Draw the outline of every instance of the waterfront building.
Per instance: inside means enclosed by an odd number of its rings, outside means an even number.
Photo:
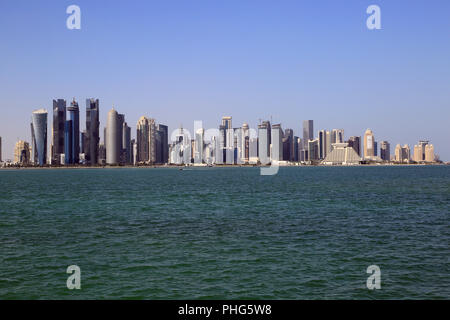
[[[293,129],[285,129],[282,141],[283,149],[283,155],[282,160],[289,161],[295,161],[294,150],[294,134]]]
[[[374,156],[377,157],[378,155],[378,142],[376,141],[374,141]]]
[[[256,164],[258,161],[258,139],[256,138],[250,138],[249,141],[249,163]]]
[[[406,143],[403,147],[398,144],[397,145],[395,151],[395,160],[396,162],[405,163],[409,162],[411,158],[410,153],[410,148]]]
[[[0,136],[0,164],[2,161],[2,139]]]
[[[374,145],[374,140],[375,142],[374,136],[372,130],[368,129],[365,131],[364,138],[364,158],[366,159],[370,159],[370,158],[375,156]]]
[[[80,154],[83,154],[84,156],[86,149],[86,131],[82,131],[80,134]]]
[[[200,164],[204,162],[204,130],[205,129],[202,128],[198,129],[195,135],[195,140],[194,159],[194,163],[199,164]]]
[[[296,136],[294,136],[293,139],[293,160],[294,162],[298,162],[299,160],[299,148],[300,138]]]
[[[89,98],[91,99],[86,99],[86,129],[84,146],[85,158],[87,165],[95,165],[99,163],[99,149],[100,137],[99,130],[100,126],[99,115],[99,99]]]
[[[234,131],[232,125],[232,116],[223,116],[221,124],[219,127],[220,137],[220,146],[222,153],[222,159],[223,163],[232,164],[234,161]],[[231,148],[232,152],[229,151]],[[231,159],[229,158],[231,155]],[[228,154],[228,159],[227,157]]]
[[[319,160],[319,139],[308,140],[308,154],[307,161],[315,161]]]
[[[121,134],[122,130],[122,126],[120,126],[119,115],[113,107],[108,113],[107,119],[106,136],[106,164],[114,165],[119,164],[120,160],[120,156],[122,141],[122,136]]]
[[[51,155],[51,164],[55,165],[60,164],[61,154],[65,154],[65,132],[66,110],[66,100],[62,99],[53,100],[53,121],[52,132]]]
[[[35,110],[32,114],[32,121],[31,125],[32,137],[32,143],[33,163],[42,166],[47,164],[47,121],[48,113],[46,109]]]
[[[431,144],[427,144],[425,147],[425,162],[435,162],[436,160],[436,158],[434,152],[434,146]]]
[[[156,128],[158,138],[157,145],[157,151],[156,153],[157,163],[163,164],[168,163],[168,126],[162,124],[158,124]]]
[[[151,164],[155,164],[156,162],[156,123],[154,118],[150,118],[148,119],[149,123],[149,131],[148,135],[149,141],[148,139],[149,149],[149,157],[147,161]]]
[[[132,152],[132,164],[135,165],[137,164],[137,144],[135,139],[133,139],[131,140]]]
[[[361,156],[361,137],[359,136],[351,136],[347,142],[349,147],[352,147],[359,156]]]
[[[29,143],[21,140],[20,140],[15,144],[14,153],[14,163],[23,165],[27,165],[30,164],[30,155],[31,155]]]
[[[68,121],[72,122],[70,126],[71,133],[69,135],[65,132],[65,164],[79,164],[80,144],[80,135],[79,112],[79,107],[77,102],[73,99],[70,106],[66,108],[66,113],[69,119],[66,121],[66,125],[65,129],[67,129],[67,122]],[[68,135],[69,137],[70,135],[70,140],[67,140]]]
[[[303,149],[307,150],[308,148],[308,141],[314,139],[313,120],[304,120],[303,123],[303,140],[304,144]]]
[[[415,162],[421,162],[425,161],[425,149],[426,147],[429,143],[429,141],[420,140],[418,144],[414,146],[414,150],[413,159]]]
[[[127,126],[127,122],[124,122],[122,126],[122,152],[121,163],[127,164],[131,164],[132,162],[132,157],[131,136],[131,127]]]
[[[270,156],[271,134],[271,129],[270,122],[268,121],[263,121],[262,124],[258,125],[258,152],[259,160],[261,164],[265,165],[270,163]]]
[[[388,141],[381,141],[380,144],[380,156],[383,161],[390,161],[390,145]]]
[[[322,164],[329,165],[355,165],[360,163],[362,159],[356,152],[353,147],[349,147],[347,143],[333,143],[333,149],[322,162]]]
[[[283,160],[283,131],[281,127],[281,124],[273,124],[271,130],[271,157],[270,155],[271,162],[275,162],[276,163]]]
[[[105,144],[99,144],[98,157],[99,157],[98,162],[98,164],[105,165],[106,163],[106,149]]]
[[[65,144],[64,163],[67,164],[73,164],[72,160],[73,160],[73,147],[72,143],[73,139],[73,121],[68,119],[65,123],[65,131],[64,129],[65,135]]]
[[[137,157],[136,155],[137,162],[145,162],[149,160],[149,135],[150,131],[149,126],[150,128],[149,120],[147,117],[143,116],[138,120],[137,125],[137,133],[136,137],[137,149]]]
[[[328,150],[327,149],[327,131],[325,130],[319,130],[318,134],[319,152],[319,159],[321,160],[325,159]]]
[[[241,162],[243,163],[247,163],[249,162],[250,152],[249,150],[250,146],[250,131],[248,123],[244,123],[242,127],[242,137],[241,143],[242,141],[241,150]]]
[[[186,164],[191,164],[192,152],[191,150],[192,146],[192,141],[188,131],[184,131],[183,128],[179,128],[175,135],[175,141],[171,144],[169,149],[170,157],[170,163],[179,165],[183,164],[188,165]]]
[[[344,143],[344,129],[333,129],[331,133],[331,144],[338,143]]]

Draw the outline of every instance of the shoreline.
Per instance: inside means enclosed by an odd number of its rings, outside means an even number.
[[[198,166],[194,165],[144,165],[136,166],[132,165],[114,166],[47,166],[39,167],[35,166],[13,167],[15,166],[7,167],[0,167],[0,170],[39,170],[43,169],[47,170],[86,169],[158,169],[163,168],[184,170],[182,169],[203,168],[269,168],[272,166],[264,165],[244,165],[214,165],[210,166],[202,165]],[[361,167],[395,167],[418,166],[422,167],[427,166],[448,166],[450,163],[439,163],[421,164],[416,163],[412,164],[370,164],[348,165],[285,165],[279,166],[279,168],[290,167]]]

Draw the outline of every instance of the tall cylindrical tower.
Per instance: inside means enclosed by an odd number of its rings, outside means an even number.
[[[108,113],[107,121],[106,136],[106,164],[118,164],[120,156],[120,146],[122,141],[122,137],[120,135],[121,131],[119,125],[118,113],[112,108]]]
[[[43,109],[39,109],[32,113],[32,128],[33,152],[37,157],[36,161],[38,165],[42,166],[46,164],[47,162],[47,110]]]

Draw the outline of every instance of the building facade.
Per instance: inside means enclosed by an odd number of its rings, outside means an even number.
[[[100,137],[99,130],[100,126],[99,115],[99,100],[91,98],[92,99],[86,99],[86,123],[85,144],[84,148],[86,164],[91,165],[95,165],[99,163],[99,149]]]
[[[390,161],[390,145],[388,141],[381,141],[380,144],[380,158],[384,161]]]
[[[122,126],[120,126],[119,115],[113,107],[108,113],[107,120],[106,135],[106,146],[105,144],[106,152],[106,164],[113,165],[119,164],[120,160],[120,156],[122,141],[122,136],[121,134],[122,130]]]
[[[375,148],[374,143],[375,141],[374,136],[372,131],[373,130],[367,129],[364,135],[364,158],[366,158],[368,159],[375,156]]]
[[[52,135],[51,158],[51,164],[55,165],[60,164],[61,154],[65,154],[65,132],[66,110],[66,100],[62,99],[53,100],[53,120]]]
[[[259,160],[261,164],[265,165],[270,163],[270,156],[271,134],[271,129],[270,122],[268,121],[263,121],[262,124],[258,125],[258,154]]]
[[[271,154],[270,158],[271,162],[278,162],[283,160],[283,131],[281,127],[281,124],[273,124],[271,130]]]
[[[46,109],[40,109],[33,112],[32,115],[31,131],[32,131],[32,150],[33,163],[42,166],[47,164],[47,125],[48,113]]]

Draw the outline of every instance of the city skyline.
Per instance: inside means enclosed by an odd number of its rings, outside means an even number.
[[[442,161],[429,140],[421,140],[411,148],[408,144],[397,144],[391,157],[390,141],[382,140],[379,145],[372,130],[368,127],[363,136],[351,136],[345,139],[345,129],[320,129],[314,134],[314,120],[303,120],[302,137],[297,136],[292,128],[283,128],[281,123],[274,124],[267,120],[260,120],[257,129],[250,128],[246,121],[240,126],[233,126],[233,116],[222,116],[221,124],[216,128],[206,129],[207,139],[205,135],[205,128],[200,120],[195,123],[196,131],[192,133],[182,127],[172,130],[169,140],[169,127],[156,122],[154,118],[141,116],[136,124],[136,135],[133,139],[131,127],[126,122],[125,114],[119,114],[113,106],[108,112],[106,125],[103,129],[103,143],[100,143],[100,99],[86,98],[86,125],[84,131],[80,124],[80,109],[74,97],[69,107],[64,99],[53,100],[53,120],[50,130],[52,138],[48,144],[48,111],[43,108],[33,111],[31,119],[31,144],[22,140],[17,141],[14,148],[14,164],[55,165],[99,165],[178,164],[252,164],[273,165],[294,163],[334,165],[338,164],[351,165],[371,162],[428,163]],[[257,143],[256,154],[253,145]]]
[[[35,3],[17,1],[2,3],[0,33],[7,45],[0,54],[3,72],[0,76],[0,111],[0,131],[3,159],[12,159],[15,143],[19,140],[31,142],[29,136],[30,111],[41,107],[51,111],[51,98],[55,93],[69,101],[75,96],[83,107],[84,96],[99,98],[105,111],[114,105],[121,109],[133,126],[144,113],[174,129],[182,125],[193,133],[193,121],[201,119],[206,127],[216,127],[217,118],[224,114],[233,114],[235,123],[247,123],[253,128],[257,127],[260,118],[291,128],[300,136],[303,119],[315,119],[315,128],[345,128],[346,136],[361,136],[368,127],[374,130],[377,141],[389,141],[393,150],[397,143],[413,146],[421,139],[433,141],[442,160],[450,161],[450,147],[447,141],[450,131],[447,121],[450,117],[448,81],[450,77],[450,44],[446,40],[450,24],[445,14],[450,6],[447,0],[430,3],[411,3],[407,1],[380,2],[383,22],[381,30],[368,30],[365,25],[369,1],[349,2],[343,5],[335,1],[324,1],[320,7],[309,2],[286,1],[281,5],[263,1],[257,4],[233,1],[219,4],[176,2],[172,5],[137,1],[134,6],[112,2],[106,11],[101,3],[79,1],[83,19],[82,30],[68,30],[65,25],[67,4],[54,1]],[[106,112],[100,112],[100,122],[106,124]],[[80,121],[85,124],[85,113],[80,112]]]

